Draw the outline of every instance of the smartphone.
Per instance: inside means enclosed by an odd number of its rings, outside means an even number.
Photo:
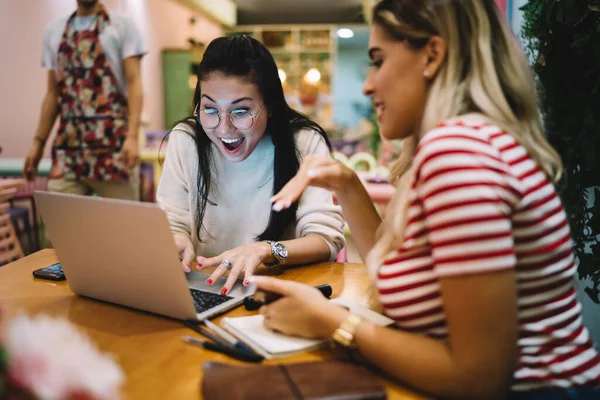
[[[33,276],[40,279],[44,279],[57,281],[61,281],[66,279],[65,275],[63,271],[60,263],[57,263],[50,266],[33,271]]]

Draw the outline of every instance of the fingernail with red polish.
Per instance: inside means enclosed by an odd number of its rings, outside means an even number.
[[[210,285],[214,284],[213,283],[213,280],[211,279],[207,279],[206,283]]]
[[[243,282],[245,286],[248,286],[249,285],[249,281],[247,280],[246,280]]]
[[[224,295],[226,295],[228,291],[228,289],[224,288],[221,290],[221,294]]]

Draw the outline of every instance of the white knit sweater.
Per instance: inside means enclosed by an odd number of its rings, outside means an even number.
[[[198,192],[197,179],[198,157],[193,139],[189,136],[190,128],[181,124],[174,128],[169,137],[163,170],[157,193],[157,202],[167,214],[172,231],[184,234],[192,241],[197,255],[211,257],[238,246],[250,243],[265,230],[269,220],[273,190],[274,147],[270,135],[266,134],[248,158],[241,163],[231,163],[211,144],[214,163],[217,171],[212,178],[215,182],[211,187],[209,199],[217,205],[207,204],[203,224],[210,235],[203,229],[201,233],[202,242],[197,239],[195,217]],[[333,204],[332,193],[320,188],[308,187],[299,200],[295,226],[289,226],[282,241],[317,234],[327,242],[331,250],[330,260],[334,260],[340,249],[345,245],[343,233],[343,220],[340,207]],[[296,133],[296,144],[301,157],[310,154],[329,156],[327,145],[321,135],[312,130],[304,130]]]

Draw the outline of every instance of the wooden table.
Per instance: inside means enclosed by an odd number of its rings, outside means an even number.
[[[113,354],[125,372],[124,399],[199,399],[201,395],[202,365],[204,361],[239,362],[221,354],[208,351],[183,343],[181,335],[197,335],[177,321],[73,295],[65,282],[53,282],[33,278],[31,273],[35,269],[51,265],[57,261],[54,250],[47,249],[0,268],[0,302],[4,307],[9,318],[22,310],[30,314],[42,313],[67,319],[78,327],[97,343],[101,351]],[[307,267],[289,269],[280,277],[300,281],[313,285],[328,283],[332,286],[335,298],[339,295],[352,298],[365,304],[368,298],[367,275],[364,267],[360,264],[323,263]],[[321,350],[265,363],[315,361],[334,358],[335,354],[330,350]],[[387,389],[389,399],[423,399],[423,397],[382,378]],[[239,306],[225,316],[242,316],[252,314]]]

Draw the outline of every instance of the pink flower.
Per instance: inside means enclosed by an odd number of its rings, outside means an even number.
[[[123,371],[112,359],[100,353],[95,345],[66,320],[54,319],[47,316],[39,316],[32,318],[22,315],[8,323],[5,345],[9,360],[8,371],[11,379],[14,384],[33,393],[36,397],[46,400],[55,400],[72,398],[101,399],[114,399],[119,397],[119,389],[124,379]]]

